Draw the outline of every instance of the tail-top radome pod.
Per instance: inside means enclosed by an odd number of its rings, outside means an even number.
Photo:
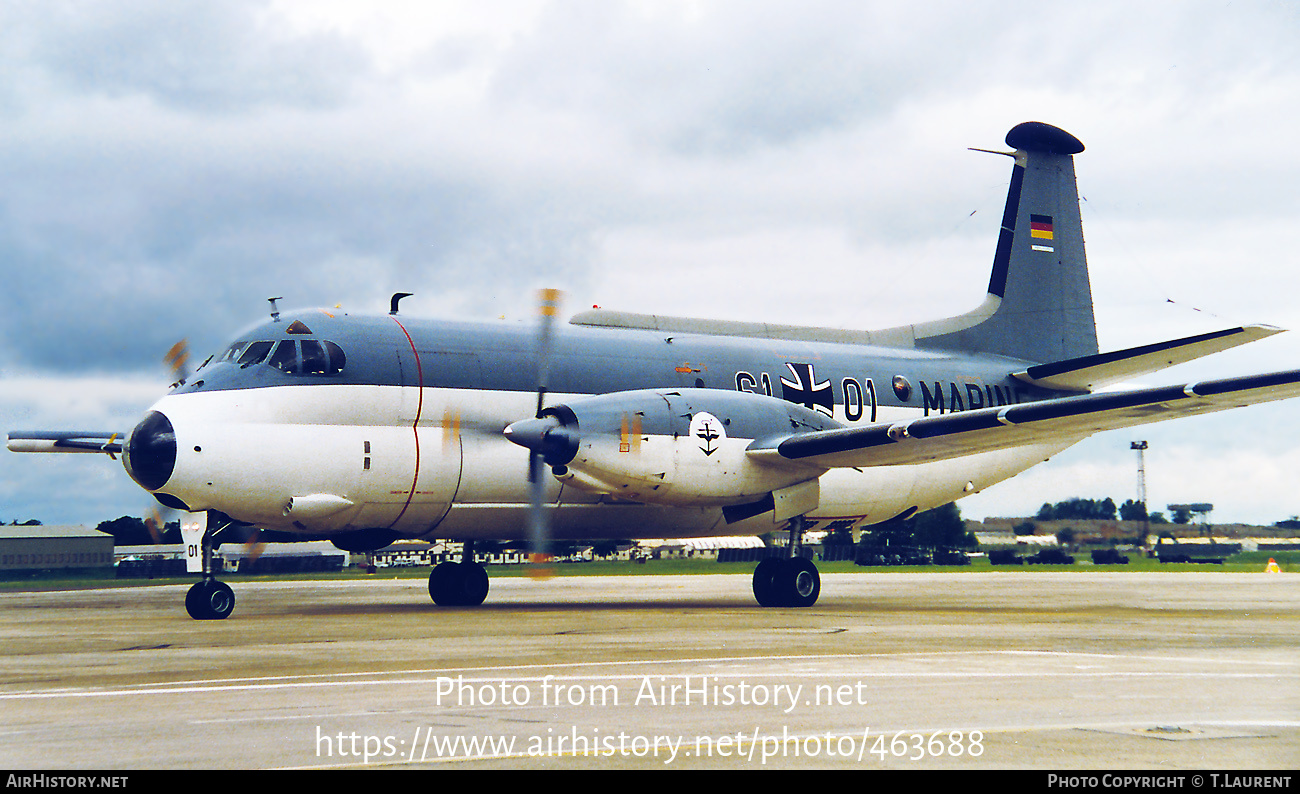
[[[960,331],[917,339],[916,347],[996,354],[1035,362],[1050,362],[1096,354],[1098,349],[1073,159],[1085,146],[1070,133],[1042,122],[1028,122],[1016,126],[1006,135],[1006,143],[1015,149],[1015,162],[989,286],[990,297],[1000,299],[997,310],[983,322]]]

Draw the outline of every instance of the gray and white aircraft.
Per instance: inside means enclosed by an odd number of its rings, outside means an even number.
[[[366,316],[321,309],[279,315],[244,332],[159,400],[129,434],[89,432],[13,432],[7,446],[16,452],[120,452],[127,474],[166,506],[205,515],[204,560],[223,529],[235,523],[329,538],[347,550],[375,549],[400,538],[484,539],[575,539],[746,535],[789,530],[792,554],[757,565],[752,590],[762,606],[807,607],[818,599],[821,581],[813,563],[792,552],[809,527],[861,527],[940,506],[1020,473],[1096,432],[1300,395],[1300,371],[1124,391],[1098,389],[1277,333],[1271,326],[1248,326],[1099,354],[1072,157],[1085,148],[1073,135],[1047,124],[1027,121],[1005,136],[1014,164],[987,295],[975,310],[959,316],[884,330],[862,331],[586,311],[561,328],[421,320],[399,314],[395,295],[390,314]],[[429,592],[439,605],[479,605],[487,595],[488,576],[468,552],[460,563],[443,563],[430,573]],[[234,607],[233,592],[206,567],[186,600],[194,618],[225,618]],[[554,316],[554,295],[548,295],[544,314]]]

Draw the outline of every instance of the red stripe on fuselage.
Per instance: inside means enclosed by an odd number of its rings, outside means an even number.
[[[392,317],[393,320],[403,332],[407,339],[416,362],[417,370],[417,388],[418,394],[416,415],[412,427],[414,438],[415,462],[412,484],[407,495],[406,501],[400,513],[389,526],[395,526],[401,519],[409,508],[418,484],[420,468],[420,445],[418,431],[418,427],[422,413],[423,393],[423,381],[422,366],[418,352],[408,331],[396,317]]]

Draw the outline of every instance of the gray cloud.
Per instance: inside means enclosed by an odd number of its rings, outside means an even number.
[[[233,112],[270,104],[300,106],[335,106],[346,99],[371,66],[360,47],[335,34],[296,35],[271,12],[265,0],[199,0],[178,4],[155,0],[131,0],[111,3],[50,2],[21,7],[8,21],[17,25],[6,37],[21,44],[31,70],[45,73],[56,87],[75,92],[113,97],[139,94],[165,106],[193,112]]]

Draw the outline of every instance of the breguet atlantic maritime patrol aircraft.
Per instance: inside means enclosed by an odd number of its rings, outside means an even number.
[[[11,451],[120,453],[127,473],[162,504],[204,516],[203,577],[186,598],[195,619],[225,618],[234,607],[233,592],[211,575],[210,556],[224,528],[239,524],[329,538],[345,550],[377,549],[400,537],[466,540],[462,562],[441,564],[430,573],[429,592],[438,605],[479,605],[488,593],[488,578],[470,550],[477,539],[571,539],[715,536],[789,531],[791,554],[756,566],[752,592],[763,606],[808,607],[817,601],[821,583],[815,565],[793,551],[810,527],[867,526],[945,504],[1024,471],[1093,433],[1300,395],[1300,371],[1125,391],[1097,389],[1277,333],[1272,326],[1247,326],[1107,353],[1098,350],[1073,163],[1083,143],[1058,127],[1028,121],[1005,136],[1014,165],[986,298],[973,312],[885,330],[857,331],[589,311],[554,329],[555,296],[546,292],[539,328],[423,320],[403,317],[395,294],[389,315],[360,316],[329,309],[298,312],[252,327],[159,400],[130,433],[14,432],[8,436]]]

